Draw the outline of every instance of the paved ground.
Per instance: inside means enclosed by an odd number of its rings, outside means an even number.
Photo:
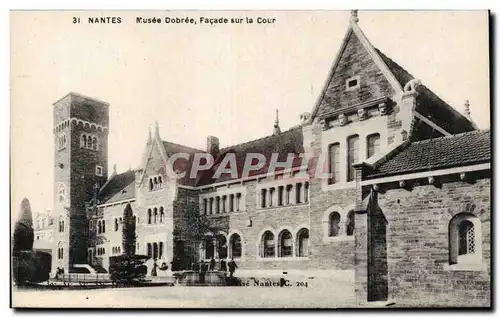
[[[110,307],[117,308],[121,307],[156,308],[225,308],[245,307],[250,308],[317,308],[350,307],[355,306],[355,296],[352,286],[327,286],[303,287],[292,286],[288,287],[253,286],[243,287],[183,287],[179,286],[171,287],[111,288],[87,290],[49,290],[19,289],[14,287],[12,297],[12,303],[14,307],[54,307],[58,308],[79,307]]]

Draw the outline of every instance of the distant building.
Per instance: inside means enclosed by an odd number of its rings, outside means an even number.
[[[221,149],[217,137],[207,137],[207,149],[197,149],[163,140],[157,126],[147,140],[139,167],[132,171],[108,173],[109,104],[72,92],[54,103],[55,178],[54,183],[54,222],[52,244],[53,266],[68,269],[75,263],[89,263],[107,268],[110,256],[122,254],[123,210],[130,203],[137,221],[137,253],[167,262],[177,259],[186,267],[201,259],[236,258],[241,276],[246,272],[281,273],[307,270],[326,277],[342,277],[354,284],[360,302],[393,299],[437,304],[488,305],[490,297],[490,132],[477,130],[470,117],[467,104],[464,114],[459,113],[370,43],[359,27],[357,16],[353,14],[340,49],[321,94],[311,113],[303,113],[300,124],[282,132],[277,119],[270,136]],[[178,153],[188,153],[190,158],[176,161],[175,170],[189,172],[196,154],[211,153],[217,167],[228,154],[235,154],[239,169],[237,177],[226,174],[214,178],[215,168],[190,178],[172,179],[167,176],[167,159]],[[288,154],[305,154],[310,161],[294,160],[289,178],[282,170],[268,175],[267,165],[242,180],[241,169],[247,153],[261,153],[269,160],[276,152],[280,161],[285,161]],[[324,168],[330,173],[330,178],[317,178],[314,171]],[[327,158],[326,164],[319,167],[314,159],[321,156]],[[308,171],[306,177],[297,175],[301,168]]]
[[[52,251],[52,245],[53,223],[52,214],[50,209],[39,213],[35,213],[33,226],[34,230],[34,240],[33,249],[37,250]]]

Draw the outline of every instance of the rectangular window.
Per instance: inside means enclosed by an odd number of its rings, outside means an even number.
[[[103,174],[103,167],[98,165],[96,165],[95,170],[95,174],[98,176],[102,176]]]
[[[368,136],[367,139],[367,158],[369,158],[378,153],[379,153],[380,147],[380,136],[377,132],[377,134],[373,134]]]
[[[273,202],[275,190],[275,188],[270,188],[269,191],[269,206],[272,207],[274,203]]]
[[[278,206],[282,206],[283,204],[283,200],[284,188],[283,186],[279,186],[278,189]]]
[[[229,204],[229,211],[232,212],[234,211],[234,194],[232,194],[230,195]]]
[[[267,191],[266,189],[262,189],[261,192],[261,208],[265,208],[266,206],[266,199]]]
[[[241,193],[237,193],[236,196],[236,211],[240,211],[241,209]]]
[[[301,195],[302,183],[296,183],[296,202],[297,204],[301,203]]]
[[[309,200],[309,182],[306,182],[304,185],[304,203],[307,203]]]
[[[203,214],[205,214],[206,215],[208,211],[207,208],[208,210],[208,201],[205,197],[205,199],[203,199]]]
[[[354,163],[358,162],[359,144],[359,137],[360,136],[356,135],[348,138],[347,142],[348,150],[347,148],[348,153],[347,158],[347,168],[348,170],[347,181],[353,181],[355,176],[355,170],[353,166]]]
[[[286,204],[288,205],[292,203],[291,199],[291,195],[293,187],[292,185],[287,185],[286,188]]]
[[[220,197],[216,197],[216,212],[217,214],[220,213]]]
[[[227,196],[224,195],[222,198],[222,213],[225,213],[226,212]]]
[[[329,184],[333,184],[339,182],[340,180],[340,147],[339,143],[337,143],[329,146],[329,171],[330,175]]]
[[[360,86],[360,76],[353,76],[355,77],[348,78],[345,83],[346,85],[346,91],[350,91],[358,89]]]
[[[213,214],[213,208],[214,202],[214,198],[210,198],[209,201],[210,201],[209,208],[209,214]]]

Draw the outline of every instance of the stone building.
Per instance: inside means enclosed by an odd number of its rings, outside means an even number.
[[[229,147],[221,147],[217,137],[208,136],[206,149],[197,149],[163,140],[157,124],[150,133],[138,169],[118,173],[115,169],[108,175],[107,139],[110,117],[107,103],[72,92],[54,104],[54,128],[55,154],[53,266],[68,269],[75,263],[86,263],[107,268],[110,256],[122,254],[123,210],[130,203],[137,222],[137,253],[167,262],[178,260],[186,267],[199,260],[235,258],[241,275],[266,275],[307,272],[319,277],[340,279],[355,287],[359,302],[392,299],[411,299],[439,304],[459,303],[471,295],[475,304],[489,305],[490,201],[490,131],[478,131],[467,109],[462,115],[369,42],[358,25],[357,13],[353,12],[345,36],[321,93],[311,113],[304,113],[299,124],[282,133],[277,117],[272,135]],[[207,154],[214,156],[214,167],[189,177],[194,161]],[[245,175],[243,170],[249,154],[262,154],[267,164]],[[170,178],[168,160],[180,153],[188,155],[175,161],[174,169],[176,173],[187,172],[183,178]],[[231,155],[238,168],[236,174],[217,174],[217,168],[226,166]],[[281,163],[291,160],[288,168],[268,169],[273,160]],[[469,280],[474,282],[474,289],[465,289]],[[459,297],[451,295],[460,287]]]

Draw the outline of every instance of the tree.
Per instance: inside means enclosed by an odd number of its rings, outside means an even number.
[[[123,216],[122,244],[124,253],[122,255],[110,257],[110,265],[109,267],[112,280],[117,283],[121,283],[132,284],[144,280],[147,273],[147,267],[143,264],[147,260],[147,256],[136,255],[136,219],[131,208],[130,204],[127,204]]]
[[[28,199],[24,198],[21,203],[20,211],[14,229],[12,244],[12,252],[13,277],[16,284],[21,285],[28,283],[35,283],[45,281],[49,279],[49,275],[51,262],[51,254],[39,251],[33,251],[34,234],[33,225],[33,219],[30,204]]]
[[[123,220],[122,242],[123,246],[124,254],[130,257],[134,257],[136,250],[136,218],[133,214],[132,208],[128,203],[124,211]]]

